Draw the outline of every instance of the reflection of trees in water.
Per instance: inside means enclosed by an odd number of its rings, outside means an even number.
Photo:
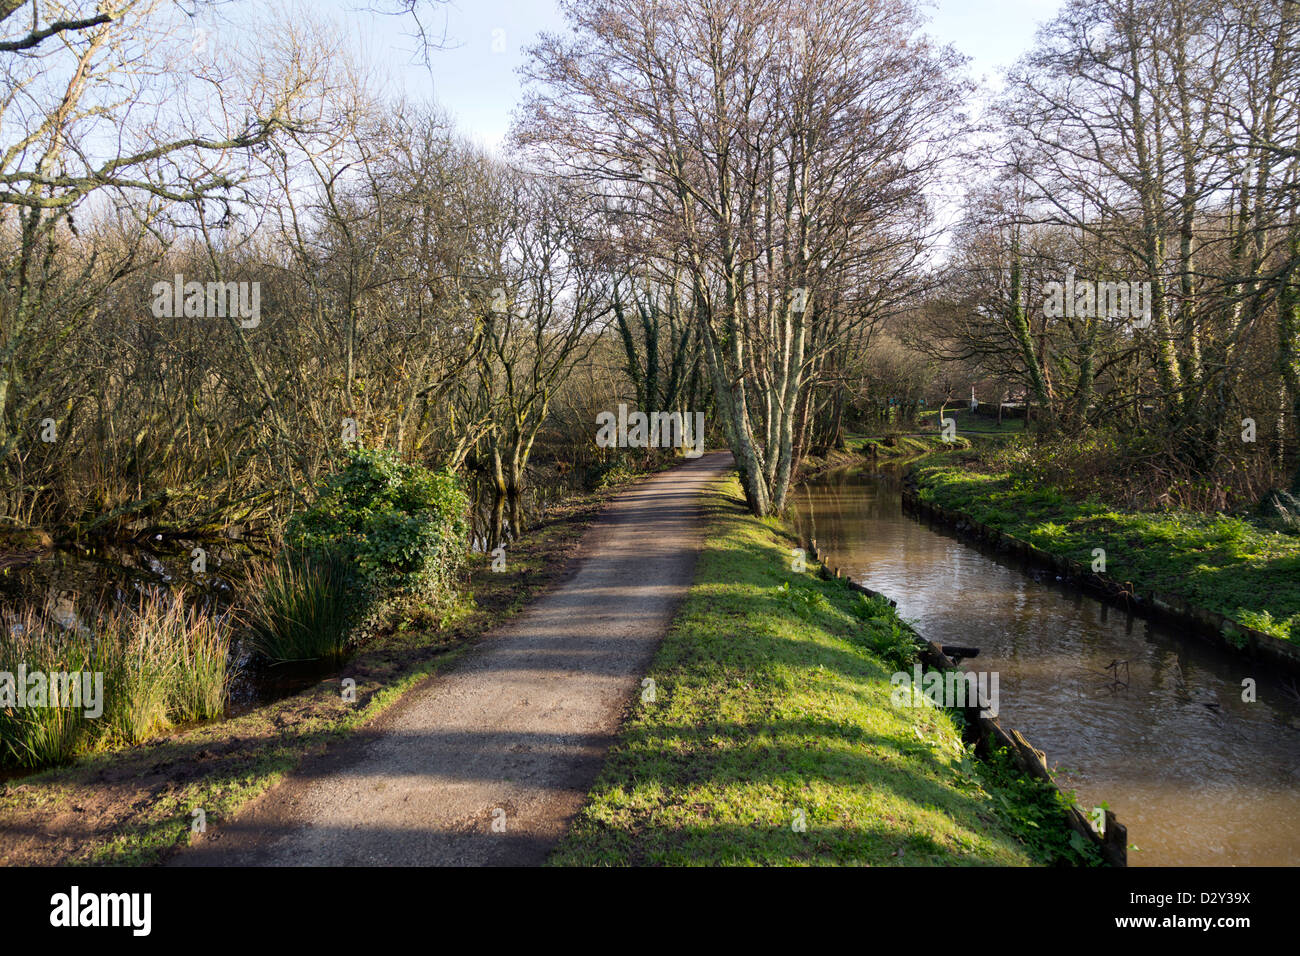
[[[851,506],[849,499],[856,483],[847,482],[845,475],[832,472],[802,484],[795,498],[799,503],[792,516],[793,523],[801,542],[817,541],[820,553],[825,556],[833,552],[845,538],[845,517]]]
[[[513,495],[499,493],[492,481],[483,479],[471,482],[470,544],[473,551],[483,553],[516,539],[539,521],[550,507],[581,490],[579,483],[571,480],[529,482],[519,493]]]
[[[246,542],[173,540],[158,549],[132,544],[104,544],[87,551],[58,551],[0,575],[0,605],[15,612],[22,607],[52,607],[58,614],[71,614],[83,622],[123,604],[136,602],[144,591],[184,589],[187,601],[199,606],[229,607],[236,598],[235,583],[247,561],[261,551]],[[203,573],[193,571],[193,548],[204,548],[206,569]]]
[[[815,539],[822,554],[830,554],[863,536],[863,525],[869,521],[896,520],[901,513],[901,475],[897,470],[888,468],[869,469],[853,468],[826,472],[802,484],[793,498],[796,506],[792,509],[791,520],[801,540]]]

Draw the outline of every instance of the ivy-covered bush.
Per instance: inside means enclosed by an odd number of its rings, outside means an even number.
[[[433,472],[421,466],[403,462],[391,453],[370,449],[352,450],[344,467],[323,481],[313,505],[290,518],[285,543],[301,552],[342,556],[354,567],[359,600],[377,601],[385,607],[404,606],[446,607],[456,593],[457,578],[467,558],[469,501],[453,472]]]

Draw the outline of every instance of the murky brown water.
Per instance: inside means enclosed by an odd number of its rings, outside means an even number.
[[[936,642],[979,646],[980,657],[964,662],[967,669],[999,673],[1000,723],[1019,730],[1059,768],[1062,787],[1075,790],[1084,809],[1106,801],[1128,829],[1130,865],[1300,865],[1300,699],[1292,681],[1276,679],[1250,661],[1112,607],[1057,583],[1053,576],[1039,581],[1014,559],[978,549],[903,513],[897,475],[845,470],[816,478],[796,492],[792,516],[802,532],[815,538],[822,553],[853,578],[893,598],[922,635]],[[1257,701],[1242,702],[1242,679],[1257,681]]]

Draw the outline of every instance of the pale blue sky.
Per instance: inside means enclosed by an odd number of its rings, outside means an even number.
[[[315,6],[323,12],[330,11],[352,31],[376,68],[389,76],[392,88],[401,86],[412,99],[434,98],[451,112],[463,132],[491,147],[500,143],[508,129],[511,111],[520,99],[520,82],[516,70],[523,60],[522,50],[540,30],[561,30],[563,23],[552,0],[458,0],[425,24],[436,33],[446,29],[451,48],[433,52],[429,69],[419,62],[409,20],[358,12],[359,0],[328,0]],[[971,74],[996,83],[999,70],[1010,65],[1031,43],[1039,23],[1053,16],[1063,0],[939,0],[928,7],[931,23],[928,32],[942,42],[951,43],[971,58]]]

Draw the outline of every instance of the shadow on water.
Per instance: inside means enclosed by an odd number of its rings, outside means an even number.
[[[1300,860],[1300,697],[1293,682],[1276,678],[1259,665],[1171,627],[1116,609],[992,549],[964,543],[953,534],[903,513],[898,472],[844,469],[817,477],[798,489],[791,511],[798,530],[853,578],[895,599],[901,612],[929,640],[980,647],[980,657],[965,662],[966,669],[999,673],[1001,723],[1022,731],[1061,771],[1059,781],[1086,809],[1106,802],[1128,827],[1131,865],[1296,865]],[[1243,679],[1255,680],[1257,700],[1243,701]]]

